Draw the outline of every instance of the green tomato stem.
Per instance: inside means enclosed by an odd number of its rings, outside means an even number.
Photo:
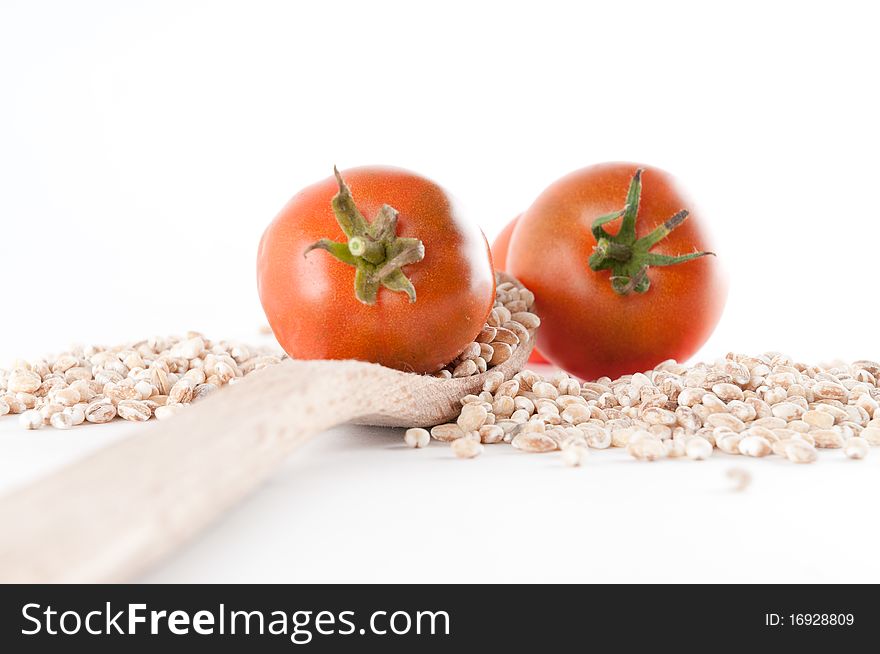
[[[403,267],[417,263],[424,258],[425,250],[423,243],[417,238],[397,237],[398,212],[387,204],[382,206],[372,223],[368,222],[358,210],[350,190],[335,166],[333,171],[340,189],[330,203],[339,226],[347,238],[346,242],[336,242],[326,238],[320,239],[306,248],[304,256],[315,249],[324,250],[338,260],[355,268],[354,287],[356,298],[365,304],[372,305],[376,304],[379,288],[383,287],[391,291],[405,293],[411,302],[416,302],[416,291],[411,281],[403,271]]]
[[[636,238],[636,225],[642,187],[642,169],[638,169],[631,180],[624,208],[620,211],[601,216],[593,221],[591,229],[597,243],[587,263],[592,271],[610,270],[612,288],[618,295],[626,295],[631,292],[644,293],[650,288],[650,279],[647,273],[650,267],[676,265],[709,255],[715,256],[713,252],[695,252],[677,256],[663,255],[649,251],[685,221],[690,213],[686,210],[680,211],[640,239]],[[613,236],[605,230],[604,225],[622,216],[621,229]]]
[[[348,248],[351,254],[355,257],[361,257],[370,263],[377,265],[383,263],[386,257],[385,250],[385,245],[368,237],[360,236],[352,236],[348,242]]]

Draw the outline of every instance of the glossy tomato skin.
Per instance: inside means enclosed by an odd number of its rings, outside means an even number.
[[[629,184],[637,168],[643,168],[641,202],[636,224],[639,238],[683,208],[691,211],[688,219],[651,250],[659,254],[678,255],[696,251],[712,251],[697,209],[672,176],[660,169],[628,163],[609,163],[587,167],[570,174],[549,186],[519,220],[512,236],[507,259],[508,270],[536,294],[535,310],[542,319],[537,345],[549,361],[584,380],[648,370],[665,359],[688,360],[708,338],[720,318],[726,298],[726,283],[717,258],[708,256],[670,267],[652,267],[647,271],[652,284],[646,292],[620,296],[612,290],[609,271],[593,272],[587,262],[596,244],[590,228],[595,218],[623,208]],[[606,226],[610,233],[616,233],[620,219]]]
[[[426,248],[423,261],[403,267],[418,295],[413,304],[405,294],[380,288],[376,304],[368,306],[357,299],[354,292],[354,268],[319,250],[304,256],[307,246],[324,237],[343,243],[346,239],[331,210],[331,200],[339,188],[333,176],[306,188],[295,195],[266,229],[259,247],[257,272],[259,295],[270,324],[279,343],[291,357],[299,359],[358,359],[417,373],[434,372],[455,358],[479,334],[494,303],[495,283],[488,243],[479,228],[462,220],[450,196],[438,184],[411,172],[395,168],[371,166],[341,172],[360,211],[370,222],[384,203],[398,210],[398,236],[420,238]]]
[[[521,216],[521,213],[508,223],[502,230],[493,242],[491,248],[494,266],[497,271],[507,272],[506,268],[507,264],[507,254],[511,237],[518,221]]]
[[[507,254],[511,237],[518,221],[521,217],[521,213],[507,224],[492,243],[491,250],[494,264],[497,271],[506,272],[506,268]],[[550,362],[536,348],[533,349],[528,361],[535,364],[546,364]]]

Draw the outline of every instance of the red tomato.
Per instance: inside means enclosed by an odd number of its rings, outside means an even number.
[[[506,225],[493,242],[491,248],[494,266],[497,271],[506,272],[507,253],[511,236],[518,221],[522,214],[517,216]]]
[[[650,369],[665,359],[687,360],[706,341],[720,318],[726,297],[726,285],[715,257],[705,255],[709,247],[699,215],[681,210],[694,208],[672,177],[660,169],[626,163],[609,163],[583,168],[550,185],[517,222],[507,254],[507,270],[536,294],[535,309],[542,321],[537,344],[549,361],[582,378],[613,377]]]
[[[495,269],[499,271],[506,272],[506,267],[507,253],[511,236],[518,221],[522,214],[520,214],[507,224],[496,238],[491,247],[491,250]],[[550,362],[535,347],[527,361],[537,364],[547,364]]]
[[[479,334],[494,303],[495,283],[488,243],[479,228],[462,220],[450,196],[437,184],[412,172],[386,167],[361,167],[324,180],[297,192],[271,223],[261,239],[258,256],[258,285],[261,301],[277,340],[291,357],[301,359],[358,359],[418,373],[434,372],[452,360]]]

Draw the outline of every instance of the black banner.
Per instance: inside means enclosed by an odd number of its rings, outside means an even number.
[[[508,586],[411,585],[183,585],[0,586],[0,651],[17,652],[63,651],[68,647],[84,647],[91,652],[150,651],[189,651],[196,645],[220,652],[351,651],[367,647],[393,651],[448,651],[453,647],[534,648],[543,652],[606,646],[709,647],[781,645],[842,646],[880,635],[880,622],[876,618],[876,587],[828,585],[780,586],[659,585],[585,586],[512,585]]]

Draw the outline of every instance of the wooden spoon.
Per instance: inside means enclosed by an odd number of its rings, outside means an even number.
[[[462,396],[480,391],[488,373],[448,380],[402,372],[374,364],[355,361],[287,361],[263,370],[217,392],[168,421],[145,426],[137,433],[0,499],[0,582],[111,582],[127,580],[185,542],[269,477],[293,449],[320,431],[345,423],[408,427],[436,425],[456,419]],[[524,366],[532,350],[535,334],[533,330],[527,343],[519,346],[508,361],[491,369],[509,379]]]

